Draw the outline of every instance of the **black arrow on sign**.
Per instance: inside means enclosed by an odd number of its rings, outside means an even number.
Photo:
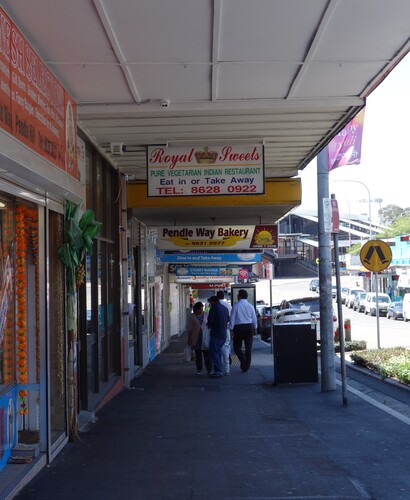
[[[384,264],[389,262],[389,261],[385,256],[382,250],[379,245],[377,245],[369,248],[365,258],[364,257],[364,262],[370,264],[370,260],[373,255],[373,254],[375,250],[377,254],[381,263]]]

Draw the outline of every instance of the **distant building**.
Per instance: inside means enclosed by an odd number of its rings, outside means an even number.
[[[318,231],[318,215],[316,210],[303,210],[298,208],[287,215],[279,221],[279,237],[278,254],[275,260],[276,275],[280,276],[281,263],[292,261],[297,261],[313,271],[317,271],[319,254]],[[385,226],[372,222],[371,226],[365,216],[354,214],[347,215],[341,211],[339,229],[339,262],[341,274],[360,277],[364,287],[370,286],[371,273],[361,264],[360,256],[347,253],[348,249],[354,244],[368,241],[370,237],[376,240],[378,234],[384,230]],[[399,237],[388,241],[392,249],[392,263],[387,270],[379,274],[379,290],[384,291],[390,286],[393,290],[397,290],[398,276],[403,275],[400,283],[404,283],[408,272],[408,280],[405,287],[410,290],[410,238],[402,242]]]

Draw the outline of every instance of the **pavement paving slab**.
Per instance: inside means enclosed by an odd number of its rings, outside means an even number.
[[[43,469],[15,498],[21,499],[62,500],[120,500],[127,499],[150,500],[271,500],[288,499],[353,500],[357,499],[404,500],[410,499],[410,451],[409,426],[351,392],[348,407],[342,407],[340,390],[321,392],[320,383],[273,385],[272,355],[268,345],[255,338],[252,366],[248,373],[241,373],[235,355],[230,375],[219,379],[196,375],[195,364],[181,361],[186,338],[176,336],[167,350],[159,355],[132,384],[104,407],[81,435],[81,441],[69,443],[51,464]]]

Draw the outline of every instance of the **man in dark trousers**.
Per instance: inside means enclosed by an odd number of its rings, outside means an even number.
[[[233,306],[230,318],[230,327],[233,334],[233,345],[234,351],[238,358],[239,359],[242,372],[247,372],[251,364],[251,358],[253,338],[257,330],[257,319],[254,306],[247,301],[248,295],[247,290],[240,289],[238,293],[238,302]],[[242,343],[244,343],[245,349],[244,353],[242,349]]]
[[[226,339],[227,326],[229,321],[229,313],[227,308],[219,302],[218,297],[213,296],[208,299],[211,305],[210,311],[209,311],[207,325],[210,330],[210,352],[214,367],[214,372],[210,374],[210,378],[219,378],[223,376],[222,357],[222,348]]]

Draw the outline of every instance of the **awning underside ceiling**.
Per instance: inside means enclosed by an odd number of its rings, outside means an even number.
[[[185,145],[207,145],[238,142],[265,144],[265,178],[293,177],[310,162],[328,141],[365,104],[365,98],[409,50],[410,2],[406,0],[209,0],[35,0],[3,0],[1,4],[76,101],[79,125],[111,159],[121,173],[128,175],[128,180],[146,180],[146,146],[152,144]],[[111,153],[111,144],[125,145],[126,151],[119,155]],[[167,100],[170,106],[163,108],[160,103]]]

